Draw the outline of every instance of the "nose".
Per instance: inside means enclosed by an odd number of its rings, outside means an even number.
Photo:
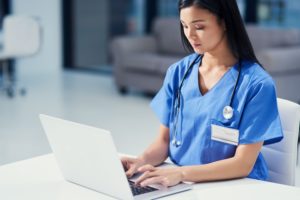
[[[196,35],[195,36],[195,31],[190,28],[185,31],[187,31],[186,34],[187,38],[192,39],[194,39]]]

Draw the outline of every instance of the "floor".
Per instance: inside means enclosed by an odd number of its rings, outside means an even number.
[[[38,115],[42,113],[59,117],[81,123],[103,128],[111,131],[118,150],[120,152],[136,155],[140,153],[149,145],[156,135],[158,129],[159,123],[148,105],[152,99],[137,92],[131,91],[128,95],[122,96],[117,92],[111,75],[107,74],[98,74],[69,71],[64,72],[44,75],[33,75],[26,77],[22,77],[22,83],[26,85],[27,91],[26,97],[18,95],[12,99],[8,98],[4,93],[0,93],[0,165],[37,156],[51,152],[50,148],[40,124]],[[298,164],[296,178],[296,185],[300,187],[300,168]]]

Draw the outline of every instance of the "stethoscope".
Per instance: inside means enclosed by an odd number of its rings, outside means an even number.
[[[172,144],[176,147],[177,147],[181,146],[182,142],[182,138],[181,137],[178,141],[177,136],[178,116],[179,115],[180,107],[181,103],[180,102],[181,90],[184,82],[187,76],[196,62],[199,60],[197,59],[201,59],[199,66],[200,66],[202,61],[203,55],[198,55],[193,61],[188,68],[183,77],[177,90],[173,112],[174,112],[175,118],[173,125],[173,129],[174,133],[173,135]],[[241,66],[241,62],[239,60],[238,67],[238,76],[233,90],[231,96],[229,105],[225,106],[223,109],[223,117],[228,120],[232,119],[234,111],[233,106],[232,108],[233,101],[238,83],[239,82]]]

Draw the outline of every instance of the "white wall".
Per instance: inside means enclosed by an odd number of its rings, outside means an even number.
[[[55,74],[61,71],[62,67],[62,52],[61,13],[61,0],[12,0],[11,2],[12,14],[27,14],[32,15],[38,17],[40,22],[42,26],[42,46],[39,53],[31,57],[17,60],[16,65],[17,75],[20,76],[21,82],[25,75],[25,77],[29,78],[36,75]]]

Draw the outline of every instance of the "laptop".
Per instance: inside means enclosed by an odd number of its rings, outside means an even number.
[[[144,199],[153,199],[173,194],[191,189],[191,184],[182,183],[172,187],[163,187],[160,185],[153,185],[146,187],[141,187],[134,184],[134,180],[128,180],[118,154],[111,135],[109,131],[81,124],[53,117],[41,114],[40,117],[41,122],[59,167],[65,179],[65,180],[96,191],[118,199]]]

